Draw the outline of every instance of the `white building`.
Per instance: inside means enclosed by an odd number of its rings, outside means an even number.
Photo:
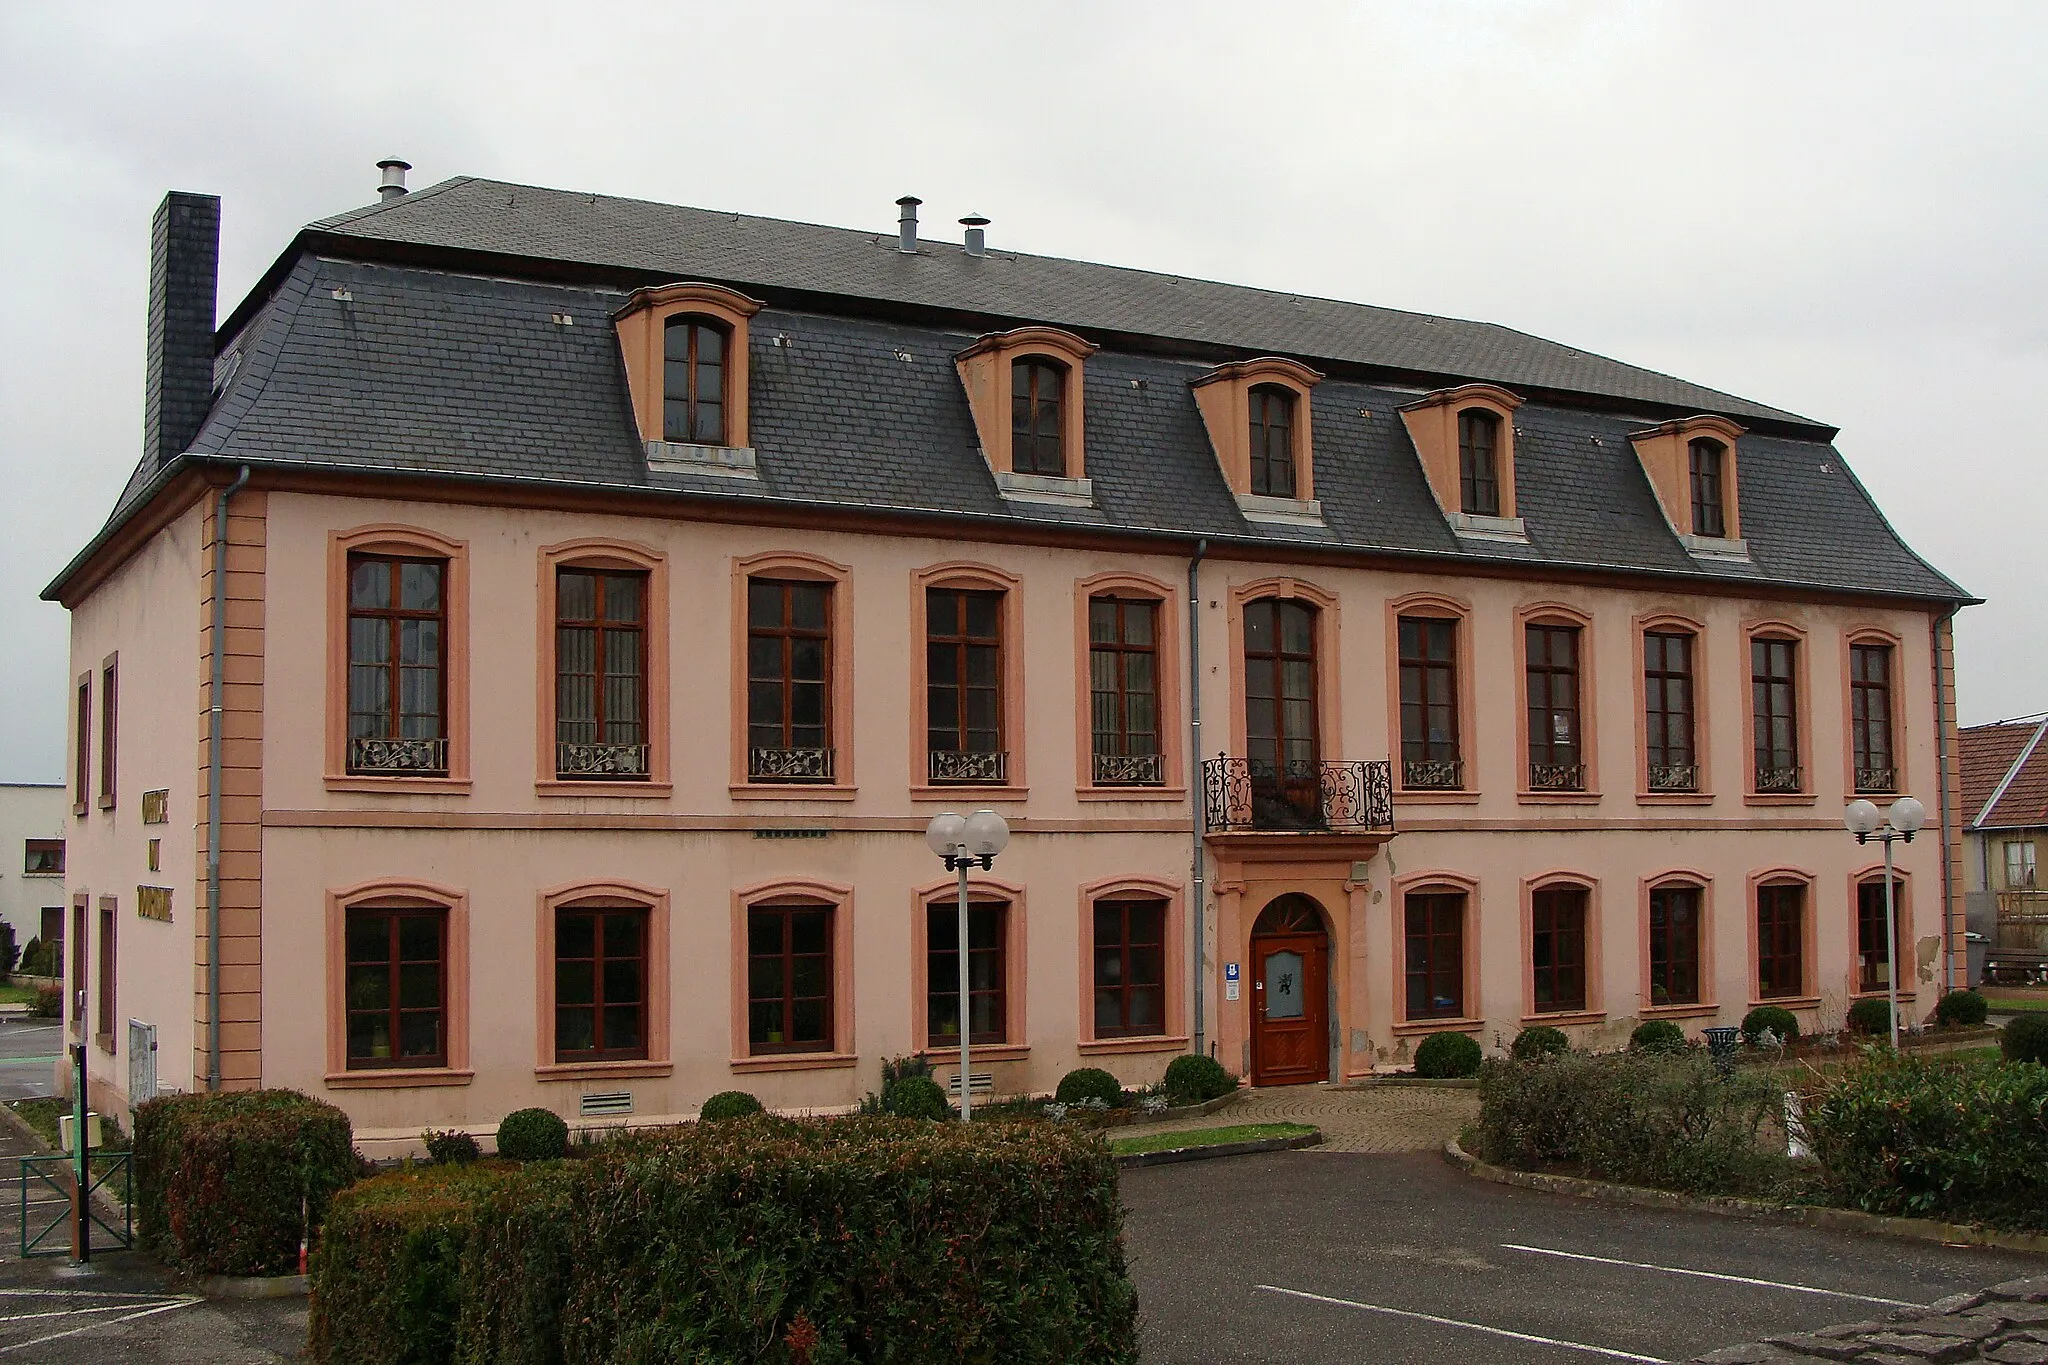
[[[61,940],[64,930],[66,793],[60,784],[0,783],[0,918],[13,927],[16,947],[25,949],[33,938],[54,934]]]

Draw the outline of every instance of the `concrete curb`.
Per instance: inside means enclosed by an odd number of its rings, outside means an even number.
[[[1857,1210],[1805,1205],[1787,1205],[1731,1196],[1692,1196],[1667,1191],[1546,1173],[1517,1171],[1492,1165],[1468,1154],[1454,1137],[1445,1143],[1444,1156],[1448,1161],[1474,1177],[1496,1183],[1547,1192],[1671,1211],[1696,1212],[1781,1222],[1839,1231],[1958,1246],[1974,1246],[2035,1253],[2048,1252],[2048,1234],[2023,1233],[1922,1219],[1876,1215]]]
[[[201,1294],[211,1298],[266,1300],[307,1296],[309,1289],[308,1276],[300,1274],[265,1277],[209,1276],[198,1279],[196,1287]]]
[[[1120,1168],[1140,1167],[1306,1148],[1322,1144],[1324,1138],[1321,1129],[1291,1137],[1276,1137],[1169,1149],[1116,1156],[1115,1161]]]
[[[1147,1123],[1169,1121],[1207,1116],[1231,1105],[1248,1093],[1248,1087],[1240,1085],[1237,1089],[1211,1100],[1192,1105],[1168,1108],[1157,1115],[1148,1115],[1137,1121]]]

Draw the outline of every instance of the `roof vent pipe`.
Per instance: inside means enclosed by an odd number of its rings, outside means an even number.
[[[978,214],[971,214],[958,220],[965,229],[965,252],[970,256],[979,258],[986,256],[985,237],[984,229],[991,220]]]
[[[388,201],[404,196],[408,193],[405,181],[406,173],[413,167],[402,159],[388,158],[376,164],[383,175],[379,187],[380,200]]]
[[[917,250],[917,207],[922,201],[914,196],[904,196],[896,201],[899,207],[899,251],[908,254],[915,254]]]

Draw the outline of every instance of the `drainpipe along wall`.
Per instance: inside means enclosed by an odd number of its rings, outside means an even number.
[[[207,1090],[218,1091],[221,1083],[220,972],[221,934],[220,911],[221,889],[222,809],[221,791],[223,764],[227,549],[229,500],[249,482],[252,470],[244,464],[233,482],[222,489],[216,501],[214,528],[209,703],[207,825],[207,933],[208,1051]]]
[[[1204,785],[1201,779],[1202,734],[1201,729],[1200,612],[1199,567],[1207,551],[1207,540],[1198,540],[1188,566],[1190,758],[1192,897],[1191,977],[1193,989],[1193,1052],[1199,1056],[1207,1054],[1205,1020],[1205,858],[1203,842],[1205,831]]]

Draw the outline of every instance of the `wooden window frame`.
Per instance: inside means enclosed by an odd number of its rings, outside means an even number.
[[[1431,592],[1405,594],[1386,603],[1386,679],[1388,752],[1397,757],[1392,766],[1395,797],[1399,802],[1417,804],[1471,804],[1479,800],[1479,757],[1474,734],[1479,712],[1475,695],[1476,658],[1473,645],[1472,608],[1468,601]],[[1457,753],[1460,780],[1456,787],[1410,787],[1405,754],[1401,630],[1403,620],[1448,621],[1454,625],[1454,670],[1456,687]]]
[[[99,779],[97,802],[100,809],[110,811],[116,808],[118,773],[118,654],[109,654],[101,664],[100,746]]]
[[[645,569],[615,569],[583,564],[556,566],[554,696],[556,755],[556,780],[564,782],[623,781],[639,782],[651,777],[651,714],[654,708],[650,675],[650,638],[651,574]],[[640,714],[631,722],[637,729],[643,754],[640,775],[621,774],[577,776],[564,771],[560,760],[563,748],[576,742],[561,738],[565,721],[562,692],[563,633],[572,630],[590,631],[593,636],[591,681],[595,734],[591,747],[613,748],[607,732],[616,722],[607,712],[607,700],[613,676],[609,668],[609,641],[613,635],[633,635]],[[563,614],[562,578],[574,574],[593,580],[593,617],[573,620]],[[606,598],[613,582],[635,582],[640,613],[635,620],[613,620],[607,614]]]
[[[1228,600],[1228,665],[1230,670],[1229,753],[1249,757],[1246,708],[1243,703],[1247,695],[1245,614],[1253,603],[1269,599],[1299,601],[1314,609],[1317,626],[1315,684],[1317,701],[1315,719],[1319,756],[1344,754],[1341,696],[1342,623],[1341,602],[1337,595],[1304,578],[1269,577],[1231,585]]]
[[[1165,785],[1165,754],[1168,719],[1163,708],[1160,648],[1162,629],[1162,600],[1154,596],[1124,596],[1110,592],[1091,595],[1086,603],[1089,616],[1088,654],[1090,766],[1085,778],[1089,785],[1153,788]],[[1119,783],[1102,780],[1095,760],[1157,758],[1159,771],[1154,779]],[[1132,729],[1130,719],[1132,697],[1149,695],[1154,723],[1149,733]],[[1132,643],[1126,623],[1132,610],[1140,610],[1150,617],[1149,639],[1143,643]],[[1098,604],[1108,606],[1115,618],[1113,640],[1095,639],[1094,616]],[[1152,679],[1149,689],[1133,688],[1129,680],[1130,661],[1139,656],[1149,661]],[[1108,690],[1096,686],[1094,665],[1098,655],[1107,658],[1113,678]],[[1096,699],[1107,696],[1114,718],[1109,729],[1101,727]],[[1150,740],[1150,751],[1133,752],[1134,741]]]
[[[542,546],[537,556],[535,790],[540,797],[599,797],[661,798],[671,794],[671,677],[668,564],[667,554],[639,542],[601,537],[587,537]],[[618,776],[561,778],[559,766],[557,705],[559,625],[558,602],[559,575],[564,571],[645,574],[643,641],[644,730],[647,748],[645,777],[622,778]]]
[[[65,872],[66,841],[62,839],[46,839],[30,838],[24,840],[23,876],[45,876],[62,877]],[[54,853],[54,867],[35,867],[35,855],[39,852],[46,854]]]
[[[1031,1055],[1028,1011],[1029,923],[1026,889],[1022,884],[994,876],[985,871],[969,872],[969,907],[1002,904],[1002,991],[1005,1036],[1002,1042],[970,1042],[975,1062],[1019,1060]],[[958,1058],[958,1035],[931,1037],[929,1030],[929,1005],[932,987],[930,929],[932,913],[957,916],[957,880],[949,876],[912,887],[908,918],[911,934],[909,1032],[913,1052],[930,1056],[942,1067],[948,1057]],[[955,968],[949,966],[944,986],[953,990]]]
[[[1845,633],[1843,641],[1842,662],[1845,685],[1845,790],[1857,796],[1888,797],[1907,790],[1906,749],[1902,741],[1905,728],[1899,700],[1903,640],[1891,633],[1870,627]],[[1861,677],[1864,661],[1876,650],[1884,653],[1884,676],[1877,681]],[[1870,764],[1872,731],[1881,729],[1887,763]],[[1882,706],[1881,722],[1874,727],[1869,719],[1873,696]]]
[[[1458,434],[1460,512],[1466,515],[1494,518],[1502,517],[1499,462],[1500,434],[1504,424],[1501,415],[1490,407],[1473,405],[1460,408],[1456,414]],[[1483,443],[1477,438],[1482,431],[1486,435]]]
[[[1629,441],[1666,520],[1688,552],[1745,557],[1740,511],[1739,440],[1746,430],[1727,418],[1704,413],[1628,433]],[[1705,438],[1722,447],[1720,474],[1722,524],[1719,534],[1711,534],[1696,527],[1692,471],[1692,443]]]
[[[1474,948],[1481,911],[1479,882],[1462,874],[1433,869],[1395,877],[1389,894],[1395,908],[1398,951],[1390,956],[1393,1015],[1392,1032],[1397,1036],[1410,1036],[1442,1031],[1474,1031],[1484,1026],[1484,1018],[1470,1012],[1479,1002],[1479,979]],[[1445,896],[1463,898],[1460,925],[1461,962],[1459,1014],[1427,1013],[1413,1016],[1408,1010],[1408,912],[1410,899],[1419,896]]]
[[[1697,693],[1699,637],[1696,633],[1654,628],[1642,633],[1644,655],[1643,684],[1645,695],[1644,719],[1648,737],[1645,742],[1646,791],[1661,794],[1696,794],[1700,791]],[[1659,768],[1670,774],[1689,768],[1693,775],[1689,783],[1674,775],[1658,782]],[[1682,661],[1674,667],[1671,658],[1674,646],[1683,653]],[[1678,689],[1683,701],[1672,705],[1673,688]],[[1677,745],[1671,738],[1674,729],[1683,730]]]
[[[1092,950],[1087,989],[1091,1005],[1092,1037],[1103,1039],[1154,1036],[1165,1030],[1166,1009],[1169,903],[1164,897],[1104,896],[1092,902],[1089,941]],[[1133,982],[1131,966],[1134,951],[1154,946],[1154,940],[1133,938],[1132,915],[1140,910],[1158,915],[1159,982]],[[1159,1027],[1153,1028],[1132,1024],[1132,998],[1140,992],[1157,989]],[[1116,981],[1105,985],[1099,972],[1102,953],[1113,948],[1119,964]],[[1106,943],[1100,933],[1100,918],[1106,910],[1116,915],[1120,928],[1114,943]],[[1105,1028],[1099,1008],[1105,993],[1116,999],[1119,1023]]]
[[[380,879],[328,891],[326,901],[327,1086],[332,1089],[406,1088],[470,1084],[475,1074],[470,1068],[469,900],[463,891],[433,883],[402,879]],[[347,1045],[347,925],[351,911],[439,912],[442,916],[442,1064],[394,1064],[378,1066],[351,1065]]]
[[[1191,381],[1197,407],[1226,483],[1247,516],[1276,515],[1321,519],[1315,492],[1312,390],[1325,376],[1295,361],[1270,356],[1220,365]],[[1294,492],[1288,498],[1256,493],[1252,479],[1252,419],[1250,395],[1253,388],[1270,385],[1290,390],[1296,398],[1291,416]]]
[[[1661,610],[1636,616],[1632,622],[1636,802],[1642,805],[1708,805],[1713,799],[1710,695],[1713,690],[1713,670],[1710,664],[1710,636],[1703,621],[1673,611]],[[1648,637],[1654,635],[1692,637],[1689,651],[1693,787],[1687,791],[1651,787],[1652,750],[1649,720],[1650,714]]]
[[[2002,841],[2002,863],[2006,890],[2032,890],[2038,887],[2038,867],[2035,843],[2030,839],[2010,839]]]
[[[1256,496],[1296,501],[1299,482],[1295,414],[1299,406],[1299,393],[1284,385],[1267,382],[1252,384],[1247,391],[1249,474],[1249,491]],[[1278,458],[1272,453],[1277,431],[1282,450]],[[1276,471],[1284,473],[1284,486],[1276,481]]]
[[[1184,884],[1149,876],[1119,876],[1089,882],[1078,888],[1076,929],[1078,1002],[1077,1032],[1078,1050],[1084,1055],[1127,1055],[1184,1051],[1188,1045],[1188,998]],[[1121,902],[1155,902],[1164,905],[1162,1010],[1159,1028],[1151,1032],[1099,1032],[1095,1021],[1095,910],[1098,905]]]
[[[854,895],[850,886],[796,876],[735,888],[730,894],[730,1000],[731,1054],[727,1065],[735,1074],[854,1067],[860,1060],[855,1050]],[[829,911],[831,1050],[808,1050],[754,1051],[750,1041],[749,923],[753,909],[787,907]]]
[[[1398,410],[1437,505],[1456,532],[1519,540],[1524,539],[1516,486],[1516,443],[1515,414],[1524,401],[1518,395],[1492,384],[1469,384],[1438,390],[1400,406]],[[1461,427],[1465,414],[1482,411],[1496,419],[1494,462],[1497,510],[1490,515],[1470,512],[1465,495],[1464,456]]]
[[[1028,353],[1011,360],[1012,408],[1010,472],[1044,478],[1067,479],[1068,459],[1065,440],[1066,408],[1071,371],[1068,365],[1042,353]],[[1039,429],[1049,405],[1052,430],[1049,435]],[[1052,459],[1048,468],[1042,459],[1045,443],[1050,442]],[[1042,385],[1049,380],[1053,389],[1049,404],[1042,391]],[[1024,393],[1018,393],[1018,384],[1024,384]],[[1020,415],[1025,420],[1021,429],[1018,423]]]
[[[1026,717],[1022,578],[993,566],[958,561],[915,571],[911,577],[910,639],[915,653],[911,720],[911,793],[914,799],[961,800],[977,795],[990,799],[1020,799],[1028,793],[1026,773]],[[936,782],[931,779],[929,643],[928,593],[934,590],[999,593],[997,678],[1001,751],[1004,755],[1002,779],[996,781]]]
[[[855,759],[857,735],[853,717],[854,671],[854,585],[850,566],[813,554],[776,550],[732,559],[731,620],[732,642],[729,794],[737,800],[846,801],[856,797]],[[749,620],[749,584],[756,579],[814,582],[829,588],[829,638],[827,650],[827,729],[831,750],[831,778],[823,781],[779,781],[754,778],[751,752],[748,680]]]
[[[750,321],[763,304],[723,286],[701,282],[681,282],[636,290],[613,315],[636,425],[642,442],[666,444],[666,339],[668,319],[683,314],[725,327],[727,344],[723,380],[725,431],[722,449],[750,449],[749,397]]]
[[[541,891],[536,900],[536,1050],[534,1075],[543,1082],[672,1075],[671,1030],[671,956],[670,893],[665,889],[624,881],[573,882]],[[562,1060],[556,1051],[555,945],[559,914],[580,909],[633,910],[645,912],[645,1056],[637,1059]]]
[[[1716,539],[1727,539],[1726,488],[1725,472],[1729,446],[1715,437],[1692,437],[1687,443],[1688,483],[1690,496],[1692,535]]]
[[[333,531],[328,538],[328,656],[324,787],[331,792],[423,792],[464,793],[470,790],[470,683],[469,544],[418,526],[384,523]],[[442,584],[442,729],[446,744],[446,773],[356,773],[348,770],[350,695],[349,684],[350,556],[358,554],[387,558],[446,561]],[[546,674],[552,689],[551,644],[544,656],[551,662]],[[545,628],[552,634],[551,616]]]
[[[556,905],[554,953],[542,963],[542,969],[556,972],[556,1038],[553,1060],[558,1064],[645,1061],[649,1054],[651,1002],[650,998],[651,916],[646,905],[609,905],[580,902]],[[637,1009],[636,1044],[613,1047],[605,1036],[608,1013],[619,1006],[606,995],[612,966],[628,961],[637,968],[637,999],[624,1003]],[[588,962],[592,970],[592,1001],[565,1006],[561,1000],[560,971],[565,961]],[[573,917],[593,920],[591,954],[588,958],[565,959],[562,954],[563,920]],[[565,1048],[561,1042],[562,1012],[566,1009],[590,1010],[593,1046],[583,1049]],[[634,926],[634,950],[629,954],[611,953],[609,936],[613,920],[629,920]]]
[[[1805,635],[1763,627],[1745,633],[1749,689],[1748,790],[1751,798],[1788,797],[1799,799],[1812,791],[1812,763],[1807,740],[1811,732],[1806,722]],[[1767,766],[1774,775],[1788,770],[1779,761],[1776,728],[1780,722],[1789,727],[1792,786],[1781,786],[1775,781],[1767,788],[1761,778]],[[1773,696],[1767,705],[1760,703],[1759,688],[1774,689],[1781,687],[1786,691],[1782,712]],[[1781,646],[1786,653],[1784,674],[1765,671],[1773,667],[1772,652]],[[1767,749],[1761,736],[1767,727],[1771,731]]]
[[[1881,863],[1850,875],[1847,905],[1851,908],[1850,937],[1849,994],[1856,997],[1867,996],[1889,997],[1887,981],[1871,979],[1865,940],[1871,916],[1863,902],[1866,893],[1875,893],[1875,917],[1881,929],[1883,920],[1882,897],[1885,871]],[[1894,869],[1894,917],[1897,922],[1897,939],[1901,964],[1898,993],[1903,1001],[1915,995],[1914,948],[1912,925],[1911,876],[1903,870]],[[1876,947],[1888,957],[1889,943],[1879,943]]]
[[[732,325],[710,314],[681,311],[667,315],[662,322],[663,365],[662,372],[662,442],[670,444],[698,445],[727,448],[732,444],[725,439],[730,430],[730,370],[735,337]],[[710,402],[701,394],[701,373],[706,364],[700,355],[700,336],[707,333],[720,337],[716,400],[719,428],[715,438],[697,435],[700,407]],[[685,434],[677,436],[670,426],[677,397],[669,391],[670,369],[679,359],[669,354],[671,339],[679,329],[685,333],[683,364],[686,390],[682,398]]]
[[[1552,872],[1524,881],[1522,900],[1523,932],[1524,1019],[1556,1023],[1585,1022],[1603,1017],[1600,974],[1601,953],[1598,881],[1583,874]],[[1544,971],[1536,962],[1539,940],[1547,936],[1569,943],[1573,933],[1555,923],[1544,924],[1546,913],[1554,915],[1559,907],[1548,903],[1553,896],[1576,895],[1579,921],[1576,931],[1577,968],[1581,986],[1575,1001],[1545,1003],[1540,999]],[[1548,970],[1553,995],[1566,962],[1555,958]]]
[[[1098,348],[1077,335],[1051,327],[1031,326],[981,336],[954,357],[984,459],[1001,488],[1009,478],[1058,478],[1078,496],[1084,491],[1087,469],[1085,434],[1085,364]],[[1063,368],[1065,377],[1060,419],[1062,475],[1036,475],[1013,464],[1015,365],[1030,360]]]
[[[969,912],[969,943],[970,973],[968,1019],[971,1023],[976,1001],[993,998],[997,1028],[972,1033],[968,1041],[973,1049],[1001,1046],[1016,1042],[1009,1027],[1007,976],[1011,907],[1008,897],[975,897],[970,889]],[[923,990],[919,993],[925,1007],[927,1049],[939,1054],[958,1047],[958,1034],[931,1033],[931,1019],[941,1000],[949,997],[957,1003],[957,945],[951,951],[934,943],[933,930],[942,925],[957,936],[957,902],[941,897],[926,901],[924,947],[925,969]],[[993,914],[995,925],[993,946],[977,947],[974,943],[975,919]],[[978,987],[972,982],[976,960],[994,958],[993,987]]]
[[[1113,571],[1077,579],[1074,590],[1075,728],[1076,795],[1082,801],[1177,801],[1186,795],[1185,759],[1180,728],[1184,723],[1180,690],[1181,606],[1176,590],[1160,580],[1136,573]],[[1154,675],[1159,728],[1159,782],[1150,784],[1100,783],[1096,782],[1093,701],[1091,606],[1098,598],[1114,598],[1128,603],[1149,602],[1154,606]]]
[[[92,794],[91,740],[92,728],[91,689],[92,675],[90,671],[80,674],[77,681],[74,724],[73,779],[74,789],[72,807],[74,815],[85,816],[91,808]]]
[[[118,936],[119,912],[117,899],[112,896],[100,896],[97,902],[98,916],[96,1006],[94,1042],[100,1050],[110,1055],[115,1054],[118,1019]]]
[[[1518,702],[1516,716],[1518,763],[1518,799],[1525,803],[1589,803],[1599,800],[1596,653],[1596,639],[1591,615],[1560,603],[1540,603],[1523,606],[1516,612],[1515,639]],[[1538,788],[1533,783],[1538,751],[1532,732],[1531,662],[1528,648],[1531,629],[1576,629],[1577,641],[1574,657],[1576,741],[1580,786]],[[1543,753],[1554,757],[1557,751],[1554,737],[1543,746]],[[1546,673],[1559,671],[1546,666]]]
[[[387,674],[388,693],[383,734],[360,737],[367,739],[396,740],[419,738],[443,743],[445,756],[448,737],[448,678],[449,672],[446,586],[450,569],[446,558],[387,554],[356,550],[347,555],[350,598],[347,610],[350,642],[348,711],[349,741],[354,745],[354,720],[359,713],[354,705],[353,680],[357,665],[352,648],[355,624],[360,620],[376,621],[386,638],[387,660],[378,668]],[[430,622],[435,626],[437,687],[433,719],[440,734],[425,736],[403,736],[404,661],[400,635],[406,622]],[[353,581],[359,568],[375,565],[384,568],[392,603],[382,608],[358,608],[353,601]],[[398,603],[406,567],[432,568],[436,575],[434,609],[407,609]],[[357,770],[345,755],[345,771],[354,778],[373,774]],[[446,777],[445,757],[441,771],[421,769],[417,776]]]
[[[1455,764],[1456,779],[1442,785],[1424,784],[1422,789],[1462,791],[1466,786],[1460,677],[1464,670],[1459,651],[1460,623],[1458,618],[1402,614],[1396,618],[1397,707],[1400,715],[1399,758],[1403,791],[1414,785],[1408,764]],[[1448,710],[1450,739],[1436,740],[1432,718],[1439,710]],[[1431,682],[1445,678],[1447,700],[1440,702],[1431,696]],[[1448,641],[1447,652],[1439,655],[1436,649],[1438,634]],[[1416,683],[1419,700],[1411,704],[1409,697],[1411,676]],[[1411,652],[1408,641],[1411,626],[1415,628],[1418,648]],[[1418,717],[1420,734],[1411,734],[1410,715]]]
[[[754,759],[756,748],[792,752],[806,748],[836,754],[832,700],[834,677],[833,658],[834,582],[825,580],[756,574],[747,577],[745,634],[747,646],[741,662],[747,681],[747,713],[744,720],[749,757],[748,781],[793,786],[832,782],[830,767],[812,777],[768,775],[758,772]],[[799,641],[814,641],[819,645],[821,702],[819,726],[821,745],[795,745],[794,692],[798,683],[811,681],[795,677],[794,657]],[[778,715],[772,723],[778,732],[776,745],[757,745],[756,729],[769,723],[756,718],[753,707],[754,686],[770,683],[778,689]],[[798,592],[820,593],[823,625],[813,628],[796,625],[794,603]],[[772,626],[757,624],[752,617],[756,589],[771,589],[780,596],[779,621]],[[778,643],[779,669],[775,678],[756,677],[753,660],[756,642],[771,640]]]
[[[1711,971],[1711,880],[1688,870],[1675,870],[1644,879],[1642,890],[1643,976],[1641,1012],[1647,1016],[1677,1016],[1714,1013],[1717,1009]],[[1655,1000],[1659,981],[1656,919],[1658,896],[1672,892],[1687,892],[1693,897],[1693,934],[1691,961],[1694,978],[1693,998],[1689,1000],[1668,999],[1661,1004]],[[1669,943],[1669,927],[1664,932]],[[1667,969],[1671,957],[1667,950]]]
[[[1747,879],[1747,916],[1751,1005],[1775,1004],[1794,1009],[1814,1007],[1819,1001],[1816,985],[1816,877],[1807,870],[1782,867],[1752,872]],[[1796,887],[1800,895],[1800,922],[1797,947],[1801,979],[1795,992],[1775,991],[1768,996],[1763,993],[1763,973],[1766,957],[1762,923],[1765,891]],[[1775,961],[1787,956],[1783,951],[1768,954]]]
[[[445,907],[429,904],[388,904],[355,904],[345,910],[344,943],[356,920],[372,917],[388,920],[386,956],[377,964],[389,974],[387,1007],[377,1012],[387,1015],[391,1054],[383,1058],[345,1053],[345,1067],[352,1071],[379,1071],[403,1069],[443,1070],[448,1067],[448,1024],[449,976],[448,917]],[[440,1046],[436,1052],[408,1058],[399,1054],[405,1013],[428,1013],[407,1010],[401,1005],[400,982],[405,964],[419,960],[401,957],[399,945],[404,921],[431,920],[437,939],[435,965],[438,976],[437,1003],[432,1010]],[[358,1014],[369,1013],[345,1006],[344,1025]],[[358,964],[343,958],[344,991],[348,972]]]
[[[71,997],[64,1012],[70,1023],[73,1036],[83,1040],[85,1020],[85,1004],[89,980],[89,970],[86,957],[91,940],[91,903],[88,895],[82,892],[73,896],[71,907],[71,936],[66,948],[69,964],[68,978]]]

